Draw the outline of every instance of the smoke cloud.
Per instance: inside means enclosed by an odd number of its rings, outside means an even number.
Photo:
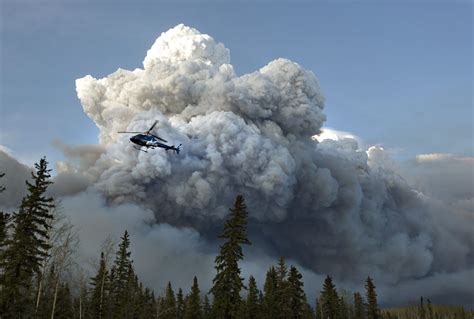
[[[178,280],[191,263],[205,285],[211,281],[213,255],[218,250],[215,240],[236,194],[244,194],[249,212],[249,236],[253,244],[248,250],[243,273],[254,273],[262,284],[266,268],[280,256],[284,256],[303,269],[310,297],[319,291],[322,275],[329,274],[347,287],[359,288],[368,275],[374,277],[380,288],[379,296],[397,302],[415,299],[421,294],[436,296],[441,302],[457,295],[468,301],[474,290],[466,284],[472,280],[474,262],[473,207],[473,186],[467,184],[460,174],[450,180],[453,185],[461,178],[465,190],[456,193],[456,202],[432,197],[444,192],[443,188],[426,191],[425,184],[443,185],[444,179],[433,180],[420,167],[426,167],[427,158],[418,157],[416,164],[399,167],[381,147],[361,148],[355,137],[344,134],[335,139],[313,137],[321,133],[324,120],[324,99],[315,75],[296,63],[285,59],[278,59],[250,74],[237,77],[230,62],[229,50],[209,36],[181,24],[160,35],[143,60],[143,69],[127,70],[119,69],[105,78],[97,79],[89,75],[76,81],[77,94],[85,112],[100,129],[100,145],[75,147],[57,143],[66,155],[66,160],[58,164],[62,194],[77,223],[89,234],[100,232],[97,226],[135,229],[137,266],[146,279],[162,288],[166,279]],[[156,149],[147,153],[136,151],[126,135],[116,131],[145,131],[158,119],[154,132],[174,144],[183,144],[181,155]],[[473,160],[467,158],[460,170],[472,171]],[[450,175],[450,166],[446,163],[443,174]],[[452,285],[442,284],[449,278],[455,278]],[[85,201],[97,209],[84,209]],[[404,177],[412,174],[420,176],[417,180]]]

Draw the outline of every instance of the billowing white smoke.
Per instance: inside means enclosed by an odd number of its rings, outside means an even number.
[[[380,147],[361,152],[355,139],[325,140],[319,142],[311,137],[320,132],[325,117],[323,113],[324,101],[315,74],[288,60],[278,59],[250,75],[236,76],[230,61],[229,50],[209,36],[181,24],[159,36],[144,60],[144,69],[120,70],[100,80],[87,76],[76,81],[78,96],[86,113],[99,127],[102,148],[96,150],[75,169],[107,198],[109,204],[136,203],[153,211],[157,222],[194,228],[205,238],[213,238],[237,193],[245,195],[250,215],[250,237],[256,247],[275,257],[283,255],[320,274],[328,273],[346,282],[360,282],[369,274],[383,284],[394,285],[442,273],[447,276],[471,269],[473,264],[472,212],[436,202],[411,189],[388,161]],[[160,120],[154,132],[175,144],[183,144],[181,155],[158,150],[146,153],[136,151],[128,140],[129,136],[118,134],[119,130],[146,131],[156,119]],[[63,166],[64,171],[72,173],[72,166]],[[425,293],[442,294],[438,290]]]

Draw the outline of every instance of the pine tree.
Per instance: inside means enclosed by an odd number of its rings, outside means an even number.
[[[356,292],[355,294],[354,292],[354,319],[361,319],[365,318],[365,311],[364,302],[362,297],[360,293]]]
[[[287,318],[302,319],[308,316],[308,308],[306,296],[303,287],[302,275],[299,272],[294,266],[291,266],[290,269],[287,283],[288,287],[288,301],[290,312],[290,316],[285,317]]]
[[[238,261],[243,259],[242,244],[251,244],[246,235],[247,213],[244,199],[240,194],[235,199],[234,207],[230,209],[230,214],[224,226],[223,232],[219,237],[227,240],[224,244],[220,246],[220,253],[215,260],[215,266],[217,273],[213,281],[213,286],[210,292],[214,295],[213,310],[215,317],[225,319],[237,318],[240,307],[241,298],[240,293],[241,289],[244,288],[243,280],[240,276],[240,269],[238,265]]]
[[[245,314],[246,319],[256,319],[261,318],[261,307],[259,297],[259,293],[256,282],[255,278],[252,276],[250,276],[249,279],[248,289],[248,293],[246,303],[246,316]]]
[[[166,288],[165,295],[161,302],[160,309],[159,318],[168,319],[176,319],[177,314],[176,303],[175,295],[170,282],[169,282]]]
[[[325,319],[336,319],[338,315],[339,298],[331,277],[328,275],[325,280],[323,285],[323,289],[321,292],[320,301],[320,305],[322,309],[322,317]]]
[[[204,298],[203,309],[203,319],[212,319],[212,307],[208,298],[207,293]]]
[[[109,275],[106,267],[106,263],[103,251],[101,257],[99,268],[96,276],[92,278],[92,294],[90,302],[90,309],[92,318],[103,318],[107,308],[106,306],[108,302],[107,297],[108,297],[110,285],[109,280]]]
[[[262,305],[263,317],[269,319],[277,318],[278,314],[277,295],[277,273],[273,265],[267,272],[265,281],[264,286],[264,292]]]
[[[46,159],[42,158],[35,166],[36,171],[31,173],[33,182],[26,181],[28,193],[23,199],[19,211],[13,215],[13,235],[6,242],[8,246],[3,255],[2,264],[3,271],[1,280],[3,288],[0,294],[0,313],[17,318],[22,317],[31,310],[32,286],[33,275],[40,273],[43,260],[47,257],[50,247],[48,243],[48,231],[52,217],[51,210],[54,206],[53,199],[45,195],[49,185],[52,184]]]
[[[178,319],[182,319],[184,318],[185,310],[185,304],[182,290],[180,287],[176,296],[176,318]]]
[[[379,309],[377,304],[377,300],[376,296],[375,287],[371,278],[369,276],[366,281],[366,285],[365,286],[366,290],[367,302],[367,313],[368,319],[377,319],[380,317],[379,314]]]
[[[195,276],[193,280],[193,284],[191,288],[191,291],[188,297],[186,305],[185,319],[202,319],[203,317],[203,311],[201,305],[200,292],[198,284],[197,277]]]

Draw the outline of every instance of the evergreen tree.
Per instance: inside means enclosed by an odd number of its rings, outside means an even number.
[[[175,295],[170,282],[169,282],[166,288],[165,295],[161,302],[160,309],[159,318],[166,319],[176,319],[177,314],[176,303]]]
[[[182,290],[180,287],[176,296],[176,318],[178,319],[182,319],[184,318],[185,310],[185,304]]]
[[[375,287],[371,278],[369,276],[366,281],[366,285],[365,286],[366,290],[367,302],[367,313],[368,319],[378,319],[379,317],[379,309],[377,304],[377,300],[376,296]]]
[[[288,270],[283,257],[280,257],[278,264],[276,268],[277,274],[277,279],[276,283],[277,285],[276,298],[276,302],[278,318],[283,319],[290,318],[292,314],[292,310],[291,310],[289,302],[290,298],[289,291],[289,287],[287,279]]]
[[[263,318],[271,319],[279,317],[278,316],[277,293],[278,286],[277,288],[277,273],[273,265],[267,272],[265,281],[264,286],[264,292],[262,306],[263,314]]]
[[[355,294],[354,292],[354,319],[361,319],[365,318],[365,311],[364,302],[362,297],[360,293],[356,292]]]
[[[3,253],[7,238],[8,228],[9,214],[0,211],[0,260],[4,259],[3,258],[2,253]],[[0,195],[6,188],[2,185],[0,184]],[[5,175],[4,173],[0,173],[0,178],[1,178]],[[1,262],[0,264],[0,272],[1,270]],[[0,287],[2,284],[0,281]],[[0,279],[1,280],[1,276]]]
[[[57,305],[55,311],[54,318],[57,319],[69,319],[73,317],[73,302],[69,286],[66,282],[65,284],[62,284],[59,290],[58,294]]]
[[[201,306],[200,291],[198,284],[197,277],[195,276],[193,280],[193,284],[191,288],[191,291],[187,299],[185,317],[185,319],[202,319],[203,317],[203,311]]]
[[[290,316],[286,317],[287,318],[302,319],[307,317],[308,313],[308,308],[306,296],[303,287],[302,275],[299,272],[294,266],[291,266],[290,269],[287,283],[288,287],[288,300],[290,312]]]
[[[321,319],[323,318],[322,309],[320,301],[320,299],[316,299],[315,315],[315,319]]]
[[[101,258],[99,268],[96,276],[92,278],[92,294],[90,302],[90,314],[92,318],[103,318],[106,311],[108,302],[107,298],[109,293],[109,276],[108,272],[106,268],[106,264],[104,254],[102,251]]]
[[[237,318],[240,307],[241,298],[240,293],[241,289],[244,288],[243,280],[240,276],[240,269],[238,265],[238,261],[243,259],[242,244],[251,244],[247,237],[246,231],[247,221],[247,212],[243,197],[239,195],[235,199],[234,207],[230,209],[230,214],[224,226],[223,232],[219,237],[227,240],[224,244],[220,246],[220,253],[215,260],[215,266],[217,273],[213,281],[213,286],[210,290],[214,297],[213,310],[215,317],[225,319]]]
[[[252,276],[250,276],[249,279],[248,289],[248,293],[246,303],[246,313],[245,318],[248,319],[256,319],[261,318],[261,309],[259,297],[259,293],[256,282],[255,278]]]
[[[114,263],[114,277],[111,283],[112,313],[115,318],[123,318],[130,310],[131,279],[134,277],[131,258],[130,260],[131,253],[129,249],[130,243],[129,235],[126,230],[121,238],[121,239]]]
[[[328,274],[323,285],[323,289],[321,292],[320,301],[320,305],[322,309],[322,317],[325,319],[335,319],[338,317],[339,299],[335,286],[332,281],[332,279]]]
[[[212,319],[212,307],[208,298],[207,293],[204,298],[203,309],[203,319]]]
[[[49,185],[52,184],[46,159],[42,158],[39,163],[35,163],[35,172],[32,172],[32,183],[26,181],[28,193],[23,199],[19,211],[13,215],[13,236],[7,240],[7,247],[2,256],[2,272],[0,281],[3,285],[0,295],[0,313],[4,313],[6,317],[21,318],[31,310],[32,303],[32,279],[35,274],[39,274],[43,260],[47,257],[50,247],[48,243],[48,232],[52,218],[51,210],[54,206],[53,199],[45,195]]]

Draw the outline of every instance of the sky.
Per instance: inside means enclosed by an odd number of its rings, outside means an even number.
[[[243,275],[254,274],[262,286],[267,268],[282,255],[303,271],[309,298],[314,300],[327,273],[349,290],[362,289],[367,274],[375,278],[380,298],[395,305],[412,301],[429,292],[435,302],[473,305],[474,288],[466,284],[474,278],[474,235],[472,231],[474,204],[472,21],[472,1],[300,1],[214,2],[104,1],[1,1],[0,165],[6,190],[0,199],[0,209],[15,210],[25,193],[24,182],[32,164],[45,154],[55,169],[51,194],[62,200],[63,209],[80,233],[81,245],[77,253],[85,262],[97,257],[97,248],[108,233],[118,239],[125,229],[130,230],[137,271],[146,284],[159,291],[169,278],[179,287],[189,287],[194,275],[186,270],[190,263],[207,290],[214,274],[212,266],[219,243],[215,238],[237,193],[245,196],[249,211],[249,236],[254,244],[245,253]],[[155,132],[170,141],[184,144],[179,155],[161,150],[138,152],[118,130],[145,130],[158,118]],[[310,138],[323,127],[327,132],[316,141]]]
[[[212,36],[230,49],[232,63],[237,74],[253,72],[277,57],[289,58],[317,74],[326,102],[327,127],[350,132],[371,145],[377,144],[391,150],[399,158],[409,158],[421,153],[448,153],[462,155],[473,155],[472,3],[468,1],[365,1],[248,3],[185,2],[181,3],[142,1],[135,2],[85,1],[7,1],[1,1],[1,53],[0,142],[25,163],[31,164],[44,154],[53,161],[63,157],[51,142],[58,139],[69,144],[97,143],[98,130],[83,112],[75,91],[75,79],[91,74],[96,77],[102,77],[120,68],[130,69],[139,68],[147,50],[161,33],[180,23],[184,23]]]

